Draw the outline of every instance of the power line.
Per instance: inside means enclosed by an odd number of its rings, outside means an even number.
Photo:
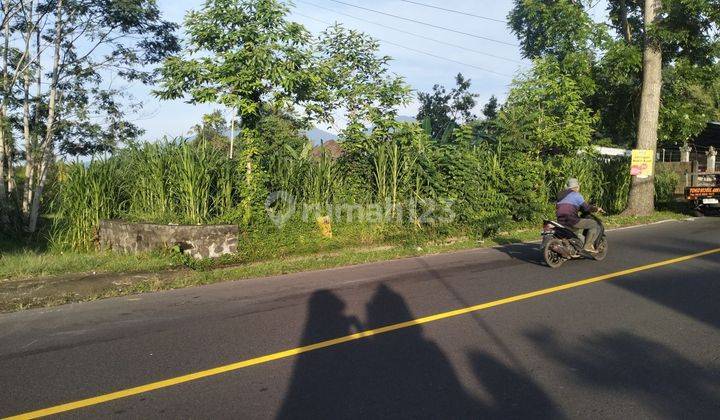
[[[439,59],[463,65],[469,67],[473,68],[500,76],[512,78],[514,76],[507,74],[488,69],[478,66],[460,61],[437,55],[427,52],[421,50],[417,50],[400,44],[385,40],[379,39],[381,41],[385,43],[409,50],[414,52],[426,55]]]
[[[499,19],[483,16],[461,11],[432,5],[415,1],[407,0],[399,0],[404,2],[422,6],[463,15],[485,20],[497,22],[502,23],[507,23],[507,21]]]
[[[424,51],[411,48],[401,44],[396,43],[379,38],[374,38],[381,42],[401,48],[417,53],[426,55],[434,58],[451,62],[476,69],[501,76],[513,78],[513,76],[508,74],[502,73],[475,65],[452,59]],[[294,11],[293,13],[297,15],[328,25],[332,25],[332,23],[306,15],[302,13]]]
[[[449,42],[422,35],[412,32],[400,29],[389,25],[385,25],[371,20],[362,18],[319,5],[309,1],[302,0],[298,0],[299,2],[311,5],[320,9],[355,19],[364,22],[379,26],[388,29],[403,33],[423,39],[435,42],[467,51],[494,58],[514,63],[521,64],[521,61],[508,58],[496,55]]]
[[[417,20],[372,9],[338,0],[330,0],[330,1],[352,7],[395,18],[431,27],[476,38],[510,46],[517,47],[517,45],[504,41],[482,36],[445,27]]]

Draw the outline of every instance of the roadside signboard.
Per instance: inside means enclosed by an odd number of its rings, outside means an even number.
[[[653,150],[637,149],[633,149],[631,152],[631,166],[630,171],[632,176],[636,176],[638,178],[647,178],[653,174],[654,158],[654,154]]]
[[[686,198],[690,200],[694,199],[703,198],[707,198],[720,197],[720,187],[686,187],[685,192]]]

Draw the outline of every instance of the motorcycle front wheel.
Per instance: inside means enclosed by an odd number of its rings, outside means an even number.
[[[565,259],[562,255],[553,250],[552,247],[562,246],[562,242],[559,240],[554,238],[543,242],[545,243],[542,250],[545,263],[551,268],[555,268],[559,267],[564,263]]]
[[[608,250],[608,243],[607,239],[605,235],[603,235],[598,242],[596,248],[598,252],[595,254],[593,256],[595,260],[600,261],[604,260],[606,258]]]

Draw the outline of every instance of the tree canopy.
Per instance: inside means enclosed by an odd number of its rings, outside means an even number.
[[[642,1],[626,0],[608,0],[607,19],[603,22],[594,22],[589,13],[589,7],[598,5],[596,1],[552,0],[517,0],[509,15],[510,27],[520,40],[523,55],[532,59],[550,57],[556,58],[562,70],[583,85],[585,104],[597,112],[597,123],[593,126],[594,136],[625,147],[635,145],[642,76],[642,50],[646,37],[655,37],[661,46],[663,67],[662,76],[664,83],[661,100],[659,130],[659,141],[664,145],[679,145],[700,132],[707,122],[718,118],[719,109],[717,89],[720,72],[717,62],[720,57],[720,40],[718,31],[720,2],[716,0],[664,0],[658,22],[645,33]]]
[[[462,73],[458,73],[455,78],[456,85],[448,92],[444,86],[436,84],[432,87],[432,92],[418,92],[418,98],[420,105],[416,120],[425,122],[430,128],[431,137],[439,139],[460,125],[476,118],[473,112],[478,95],[470,91],[471,85],[471,80],[464,77]]]

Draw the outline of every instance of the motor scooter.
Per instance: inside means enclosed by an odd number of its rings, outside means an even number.
[[[596,221],[600,227],[599,232],[594,244],[597,253],[591,253],[584,250],[584,234],[582,238],[576,230],[561,224],[555,221],[545,220],[543,224],[542,239],[541,249],[545,263],[550,267],[555,268],[559,267],[566,261],[572,259],[586,258],[601,261],[607,256],[608,248],[608,243],[603,223],[601,219],[593,214],[584,214],[583,217],[589,217]]]

